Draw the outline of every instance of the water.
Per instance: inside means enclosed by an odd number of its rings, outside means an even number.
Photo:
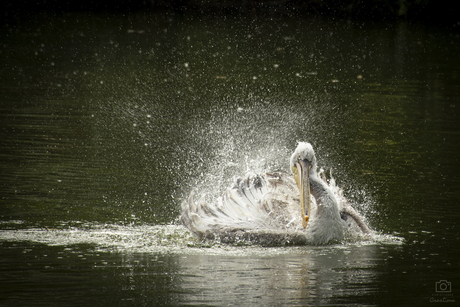
[[[403,23],[369,23],[313,18],[269,16],[253,17],[178,15],[163,12],[131,15],[75,14],[22,16],[1,27],[0,198],[0,303],[11,306],[116,305],[355,305],[364,306],[457,304],[458,298],[459,183],[459,35],[453,29]],[[319,247],[290,247],[232,246],[199,241],[178,223],[181,202],[193,189],[213,199],[237,176],[247,171],[288,170],[288,159],[298,140],[312,142],[320,165],[332,171],[348,198],[367,220],[377,234],[370,240]]]

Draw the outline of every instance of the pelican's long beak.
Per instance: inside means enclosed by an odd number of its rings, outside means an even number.
[[[295,165],[297,169],[297,176],[294,174],[300,193],[301,206],[302,222],[303,228],[306,228],[309,219],[311,207],[310,188],[310,178],[309,178],[311,167],[311,163],[306,160],[301,160],[297,162],[296,161]]]

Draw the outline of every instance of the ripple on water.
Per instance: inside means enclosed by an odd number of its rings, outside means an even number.
[[[94,246],[95,251],[107,252],[160,253],[193,254],[197,253],[216,254],[249,254],[263,252],[264,254],[271,253],[277,254],[286,252],[292,253],[298,250],[304,251],[303,246],[274,246],[268,248],[249,242],[240,242],[236,244],[222,244],[216,241],[202,241],[193,236],[183,225],[130,225],[100,224],[88,223],[77,227],[70,227],[57,229],[35,228],[12,230],[0,230],[0,241],[18,242],[23,241],[33,242],[53,246],[68,246],[82,244],[89,244]],[[371,245],[375,244],[394,245],[400,245],[404,241],[401,237],[385,234],[374,233],[363,237],[348,239],[342,244],[331,245],[326,248],[345,248],[350,245]]]

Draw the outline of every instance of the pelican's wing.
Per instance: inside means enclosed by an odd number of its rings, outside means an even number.
[[[300,202],[297,187],[292,177],[283,173],[270,173],[259,175],[251,173],[236,181],[233,187],[226,190],[223,196],[214,203],[208,203],[195,200],[193,194],[182,205],[182,214],[181,219],[184,225],[201,238],[217,238],[225,242],[233,242],[241,240],[248,240],[268,244],[280,244],[288,242],[302,243],[306,240],[304,234],[301,230]]]
[[[295,244],[305,244],[309,239],[308,227],[304,231],[302,224],[299,193],[294,178],[284,173],[277,172],[258,175],[250,172],[244,177],[236,180],[233,186],[225,191],[223,196],[212,202],[207,202],[195,199],[193,192],[188,199],[182,203],[182,210],[181,221],[189,230],[201,238],[216,239],[226,243],[254,242],[266,245],[279,245],[288,243]],[[352,232],[366,233],[370,232],[362,217],[356,212],[343,195],[342,189],[337,186],[332,176],[328,183],[325,178],[324,172],[320,172],[321,176],[331,190],[337,202],[344,227]],[[315,217],[317,208],[315,198],[312,199],[310,216]]]

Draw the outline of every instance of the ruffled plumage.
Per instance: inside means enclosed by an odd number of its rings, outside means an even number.
[[[316,199],[312,196],[311,220],[306,229],[303,229],[300,211],[300,199],[298,187],[292,176],[281,172],[260,174],[248,173],[242,178],[238,179],[232,187],[227,189],[222,197],[219,197],[215,203],[208,203],[202,200],[196,200],[194,192],[182,204],[181,222],[200,238],[205,239],[218,240],[225,243],[232,243],[247,242],[268,245],[278,245],[291,244],[295,245],[312,244],[324,244],[337,242],[343,239],[344,232],[349,231],[368,233],[369,229],[357,212],[350,206],[343,195],[342,190],[336,186],[332,177],[327,184],[324,172],[319,174],[323,179],[316,177],[312,178],[319,189],[327,191],[337,204],[338,215],[328,214],[332,217],[325,221],[321,221],[318,216],[318,206]]]

